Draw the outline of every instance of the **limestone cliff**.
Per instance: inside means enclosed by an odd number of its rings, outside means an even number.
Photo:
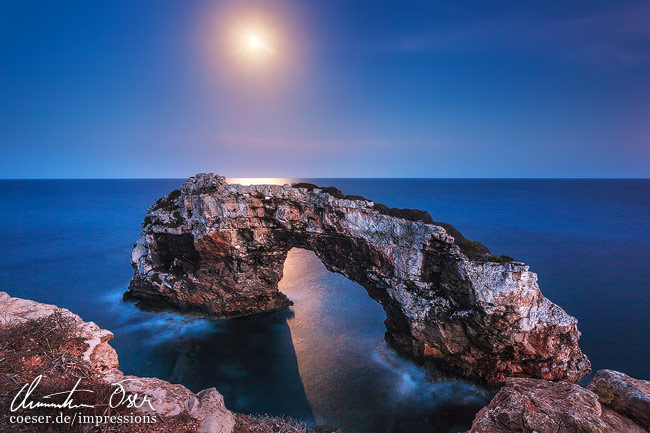
[[[334,188],[322,189],[309,185],[257,185],[245,186],[227,183],[224,177],[212,174],[199,174],[149,208],[143,223],[143,232],[134,247],[131,260],[135,271],[127,297],[177,308],[221,316],[236,316],[286,308],[292,304],[278,289],[287,252],[294,247],[313,250],[330,271],[340,273],[363,286],[371,297],[382,305],[386,313],[387,340],[403,353],[409,354],[429,366],[491,383],[501,383],[510,375],[556,380],[577,381],[590,371],[590,363],[578,346],[577,321],[543,296],[538,288],[536,275],[524,264],[505,260],[491,261],[482,245],[465,239],[449,225],[434,222],[425,211],[397,211],[358,196],[344,196]]]

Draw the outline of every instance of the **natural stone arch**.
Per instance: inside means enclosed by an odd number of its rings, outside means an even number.
[[[501,382],[508,376],[526,376],[556,380],[577,381],[591,370],[589,362],[578,346],[577,321],[541,295],[534,275],[523,262],[490,262],[489,251],[480,244],[468,241],[451,226],[434,222],[426,212],[390,209],[358,196],[344,196],[334,188],[322,189],[314,186],[242,185],[228,184],[222,176],[202,174],[189,179],[184,186],[150,207],[144,221],[142,234],[134,248],[131,259],[135,270],[128,296],[137,299],[220,316],[237,316],[286,308],[292,303],[278,289],[287,252],[294,247],[312,250],[330,271],[339,273],[363,286],[372,298],[382,305],[386,313],[387,340],[400,351],[430,365],[486,382]]]

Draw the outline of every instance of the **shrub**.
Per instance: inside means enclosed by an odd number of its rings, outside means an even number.
[[[174,201],[181,195],[181,190],[174,190],[167,196],[163,197],[156,201],[154,206],[154,210],[169,210],[174,209],[175,205]]]
[[[256,415],[251,415],[237,414],[235,427],[232,433],[310,433],[312,431],[306,423],[284,416]]]
[[[501,263],[507,263],[516,262],[514,261],[516,260],[509,256],[505,255],[500,255],[500,256],[491,254],[493,255],[488,255],[488,261],[492,262]]]
[[[82,339],[76,335],[77,324],[73,317],[57,312],[45,317],[0,325],[0,406],[0,432],[11,432],[37,433],[41,432],[58,433],[130,433],[195,432],[199,426],[199,422],[184,412],[174,417],[165,417],[157,415],[158,422],[154,424],[82,424],[78,423],[20,424],[12,423],[8,415],[11,402],[24,385],[32,382],[38,375],[42,376],[38,385],[30,395],[30,400],[43,402],[44,396],[59,393],[69,392],[80,378],[79,389],[89,390],[93,392],[78,392],[74,394],[74,403],[95,406],[76,410],[84,416],[121,415],[134,415],[133,409],[122,406],[110,409],[107,404],[115,388],[104,380],[81,356],[88,347]],[[62,410],[55,408],[39,408],[33,415],[49,415],[54,419]],[[56,404],[62,402],[64,398],[59,394]]]

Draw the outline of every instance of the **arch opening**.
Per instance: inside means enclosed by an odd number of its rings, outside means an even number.
[[[430,382],[426,373],[411,360],[402,357],[384,341],[386,315],[381,306],[369,297],[365,288],[338,273],[330,272],[312,250],[292,248],[288,253],[279,287],[294,303],[291,316],[287,320],[296,356],[299,372],[316,424],[333,424],[345,431],[389,431],[400,432],[423,431],[460,431],[468,428],[479,409],[489,402],[491,394],[466,382],[441,380]]]
[[[143,223],[143,231],[134,248],[131,259],[135,272],[127,295],[137,299],[213,315],[232,317],[285,309],[292,303],[278,288],[287,254],[294,247],[313,251],[327,269],[363,286],[371,297],[382,305],[386,315],[386,337],[394,348],[434,368],[489,383],[503,383],[508,376],[526,376],[546,379],[576,381],[590,371],[589,361],[578,346],[577,321],[544,297],[539,290],[536,275],[524,264],[508,259],[491,261],[488,249],[472,252],[480,243],[466,240],[451,227],[418,217],[423,211],[393,210],[358,196],[344,196],[336,189],[311,186],[230,185],[221,176],[204,174],[189,179],[181,190],[174,191],[150,207]]]

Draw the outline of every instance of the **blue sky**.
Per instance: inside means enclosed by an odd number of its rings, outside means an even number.
[[[186,177],[205,170],[236,177],[650,177],[650,3],[646,1],[494,1],[272,1],[96,1],[37,2],[26,0],[0,3],[0,178]],[[262,64],[250,64],[232,55],[230,27],[253,22],[266,31],[275,53]]]

